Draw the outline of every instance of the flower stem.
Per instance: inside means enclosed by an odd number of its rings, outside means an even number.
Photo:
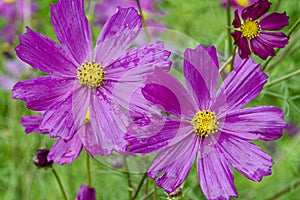
[[[52,168],[51,172],[52,171],[58,183],[60,189],[62,193],[64,200],[68,200],[67,196],[62,184],[60,179],[57,173],[52,166],[51,170]]]
[[[291,190],[294,189],[300,185],[300,180],[299,180],[294,183],[288,186],[282,190],[277,193],[275,193],[272,197],[265,199],[268,200],[273,200],[278,198],[286,193],[287,193]]]
[[[232,56],[230,64],[230,72],[233,70],[234,66],[234,61],[236,53],[237,47],[238,46],[235,46],[232,53]]]
[[[153,200],[157,200],[157,190],[156,181],[154,181],[154,187]]]
[[[147,173],[148,172],[144,173],[142,178],[141,181],[140,181],[138,186],[132,199],[133,200],[135,200],[136,199],[141,188],[145,179],[147,178]]]
[[[87,179],[88,185],[91,189],[92,183],[91,175],[90,166],[90,156],[87,152],[86,162],[87,174]]]
[[[230,0],[227,0],[227,24],[228,28],[227,26],[228,43],[228,50],[230,54],[232,51],[232,45],[231,30],[231,13],[230,4]]]
[[[124,157],[124,164],[125,170],[124,172],[127,178],[128,190],[128,196],[129,200],[133,199],[132,198],[132,190],[131,192],[132,188],[132,185],[129,171],[127,163],[126,157]]]
[[[231,55],[221,67],[220,66],[219,72],[222,72],[231,61],[232,60],[232,56]]]
[[[294,76],[300,74],[300,69],[298,70],[297,70],[291,73],[277,79],[266,85],[265,87],[270,87],[285,80]]]
[[[293,25],[290,29],[287,35],[290,36],[296,29],[300,23],[300,17]],[[274,57],[275,56],[270,56],[272,57],[269,57],[263,65],[262,68],[263,71],[265,71],[268,65]],[[276,51],[276,56],[280,50],[280,49],[279,47]]]
[[[138,10],[142,18],[142,23],[145,30],[146,37],[148,42],[149,42],[151,41],[149,32],[148,31],[147,26],[146,24],[144,15],[141,7],[140,0],[136,0],[138,8]]]

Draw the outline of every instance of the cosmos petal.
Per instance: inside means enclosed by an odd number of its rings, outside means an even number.
[[[43,72],[53,75],[63,77],[76,77],[76,63],[72,62],[67,55],[63,49],[52,40],[49,38],[32,30],[28,27],[26,27],[27,32],[20,36],[20,43],[15,49],[16,53],[20,59],[30,65],[34,68]]]
[[[59,78],[52,76],[41,76],[39,77],[33,78],[23,81],[17,83],[14,87],[12,91],[12,97],[16,99],[21,99],[26,102],[26,106],[30,109],[37,111],[42,111],[46,110],[54,103],[63,98],[71,92],[71,90],[74,86],[74,81],[71,79],[67,79]]]
[[[70,164],[80,155],[82,148],[82,144],[77,134],[75,134],[73,138],[71,140],[67,141],[66,141],[60,137],[52,147],[49,153],[47,158],[52,161],[56,164],[64,165],[65,164]]]
[[[58,0],[58,3],[50,6],[51,12],[51,16],[54,29],[56,35],[63,48],[73,60],[75,60],[78,67],[84,62],[91,60],[92,48],[92,39],[90,27],[87,19],[85,15],[84,6],[84,0]]]
[[[286,12],[282,13],[280,13],[274,12],[276,13],[272,13],[263,18],[259,23],[259,26],[260,24],[262,30],[280,30],[286,26],[290,25],[289,24],[289,18],[286,14]]]
[[[234,20],[233,20],[232,24],[234,27],[235,28],[239,28],[241,26],[241,22],[238,12],[238,10],[235,10],[234,14],[235,14]]]
[[[217,95],[217,97],[212,108],[218,115],[223,112],[227,112],[233,109],[238,109],[249,103],[251,101],[260,93],[263,87],[266,82],[268,77],[260,68],[260,64],[254,63],[252,59],[244,59],[239,66],[235,67],[233,71],[229,74],[221,85]]]
[[[254,140],[258,139],[267,140],[276,140],[282,136],[282,130],[288,125],[283,119],[283,112],[279,108],[271,106],[260,106],[258,107],[252,107],[235,110],[231,111],[226,114],[225,121],[219,125],[221,131],[232,136],[247,140]]]
[[[43,134],[47,134],[50,133],[46,130],[44,130],[40,129],[40,123],[42,119],[42,116],[24,116],[21,118],[21,122],[22,126],[24,126],[26,135],[30,133],[35,132]]]
[[[173,192],[176,188],[180,186],[186,178],[191,168],[197,153],[198,147],[198,136],[195,134],[186,138],[176,145],[170,147],[163,150],[157,157],[153,162],[148,170],[148,176],[156,180],[156,184],[160,187],[164,189],[168,193]]]
[[[207,199],[213,200],[220,199],[230,199],[230,197],[236,197],[238,196],[235,188],[233,180],[234,178],[230,163],[227,160],[220,151],[219,145],[217,144],[212,148],[208,154],[203,155],[202,152],[205,147],[200,144],[197,161],[197,166],[198,176],[202,190]]]
[[[269,46],[275,48],[273,47],[281,48],[285,47],[286,44],[288,44],[289,39],[290,38],[283,33],[279,32],[261,32],[259,36],[259,40],[263,42],[263,43],[268,45]]]
[[[225,156],[232,165],[241,173],[249,179],[256,181],[261,181],[262,177],[266,176],[271,174],[271,168],[273,164],[272,159],[269,155],[264,152],[257,146],[245,140],[232,137],[228,137],[228,139],[226,139],[220,144],[225,152]]]
[[[118,8],[117,12],[111,17],[108,20],[102,29],[96,44],[95,55],[95,61],[103,66],[107,66],[111,63],[117,58],[123,55],[137,36],[140,30],[142,23],[141,17],[138,13],[134,8]]]
[[[253,52],[255,54],[261,58],[265,60],[266,60],[268,56],[275,56],[276,54],[274,48],[265,43],[260,37],[256,37],[250,41],[250,45]]]
[[[68,140],[72,138],[75,132],[79,130],[83,123],[87,112],[90,101],[90,88],[82,87],[77,81],[72,89],[69,89],[73,92],[64,98],[59,100],[54,104],[53,104],[47,109],[43,115],[43,119],[41,123],[41,128],[44,129],[49,130],[51,137],[60,137],[66,140]]]
[[[250,18],[254,21],[256,20],[268,12],[270,8],[271,4],[268,0],[259,0],[243,10],[242,13],[242,19],[245,20],[250,19]]]
[[[218,85],[218,81],[219,69],[218,62],[216,54],[216,49],[212,46],[206,49],[206,48],[200,45],[195,49],[187,49],[184,53],[184,74],[186,81],[187,86],[189,93],[193,95],[194,99],[200,110],[204,110],[209,107],[210,99],[215,97]]]

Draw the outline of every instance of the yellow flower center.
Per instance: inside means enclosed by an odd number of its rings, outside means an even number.
[[[82,66],[77,69],[77,76],[79,80],[80,84],[86,86],[90,88],[99,88],[101,85],[104,79],[104,77],[106,73],[104,70],[104,67],[99,64],[98,64],[93,61],[94,62],[86,62],[81,65]]]
[[[244,7],[250,6],[249,5],[249,0],[236,0],[236,2],[239,6]]]
[[[258,21],[253,21],[251,18],[245,21],[244,22],[241,26],[240,29],[243,37],[245,37],[251,40],[252,39],[258,36],[261,30],[261,28],[259,24],[258,25]]]
[[[218,121],[216,116],[214,112],[207,110],[203,110],[205,111],[198,111],[193,118],[191,122],[191,123],[194,127],[194,131],[201,137],[206,137],[212,135],[217,132],[218,132]]]
[[[16,1],[14,0],[4,0],[5,3],[14,3]]]

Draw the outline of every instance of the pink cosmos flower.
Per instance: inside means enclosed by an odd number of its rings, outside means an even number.
[[[281,32],[273,32],[283,28],[289,24],[289,18],[286,14],[286,12],[280,13],[275,12],[268,15],[264,16],[268,11],[270,9],[271,3],[266,0],[259,0],[259,1],[244,9],[241,15],[243,21],[242,23],[240,19],[240,15],[236,9],[235,13],[235,17],[233,23],[234,28],[239,28],[230,34],[234,37],[234,44],[238,46],[238,52],[241,58],[248,58],[251,53],[250,48],[254,54],[265,60],[269,56],[275,56],[276,54],[274,48],[283,48],[287,43],[288,45],[289,37]],[[263,19],[259,20],[260,16]]]
[[[5,19],[6,23],[7,22],[5,26],[0,30],[0,38],[9,43],[13,42],[16,36],[17,30],[17,26],[19,22],[30,17],[36,11],[37,7],[38,6],[34,3],[29,3],[28,4],[26,0],[2,0],[0,3],[0,16]]]
[[[94,52],[92,48],[92,40],[90,27],[84,11],[84,0],[58,0],[57,4],[51,5],[51,14],[54,30],[61,45],[57,44],[49,38],[32,30],[27,26],[27,33],[20,35],[20,43],[15,49],[19,58],[34,68],[50,75],[37,77],[20,82],[15,85],[13,91],[13,98],[25,100],[27,108],[44,113],[38,128],[49,131],[51,137],[58,137],[66,142],[72,140],[82,144],[91,155],[110,155],[112,151],[123,152],[126,148],[127,142],[123,139],[126,132],[127,114],[115,100],[127,92],[126,89],[118,92],[114,92],[114,85],[121,85],[142,85],[146,78],[157,66],[166,71],[170,69],[171,62],[167,60],[170,53],[164,49],[162,42],[155,42],[127,50],[138,34],[142,24],[141,17],[134,8],[119,9],[105,24],[98,38]],[[131,77],[127,79],[122,79],[123,76],[133,71],[135,74],[131,73]]]
[[[243,107],[254,99],[261,91],[267,80],[267,75],[261,71],[260,65],[255,63],[250,59],[243,60],[226,78],[218,90],[219,68],[216,50],[213,46],[206,48],[200,45],[195,49],[186,49],[184,56],[184,73],[187,90],[182,86],[180,82],[167,73],[158,69],[150,76],[142,92],[148,103],[139,103],[146,105],[145,110],[150,110],[144,116],[149,125],[140,126],[139,122],[132,125],[128,132],[127,138],[130,143],[129,151],[137,153],[148,153],[161,151],[148,170],[148,175],[155,180],[158,186],[163,188],[166,192],[170,193],[183,184],[196,158],[197,164],[198,176],[202,190],[207,199],[227,199],[238,196],[235,188],[232,167],[253,181],[261,181],[262,177],[271,174],[272,158],[249,140],[274,140],[280,138],[287,123],[283,120],[283,113],[279,108],[271,106]]]

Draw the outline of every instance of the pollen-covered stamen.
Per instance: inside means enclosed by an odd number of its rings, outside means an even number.
[[[201,137],[206,137],[212,135],[217,132],[218,132],[218,121],[216,116],[214,112],[207,110],[203,110],[205,111],[198,111],[193,118],[191,122],[191,123],[194,127],[194,131]]]
[[[247,19],[249,20],[244,21],[240,28],[243,38],[244,37],[248,38],[250,40],[258,36],[259,36],[259,34],[261,30],[261,28],[258,21],[253,21],[252,18]]]
[[[81,65],[82,66],[77,69],[77,76],[79,80],[80,84],[86,86],[90,88],[99,88],[101,85],[104,79],[104,77],[106,73],[104,70],[104,67],[97,63],[93,62],[86,62]]]

